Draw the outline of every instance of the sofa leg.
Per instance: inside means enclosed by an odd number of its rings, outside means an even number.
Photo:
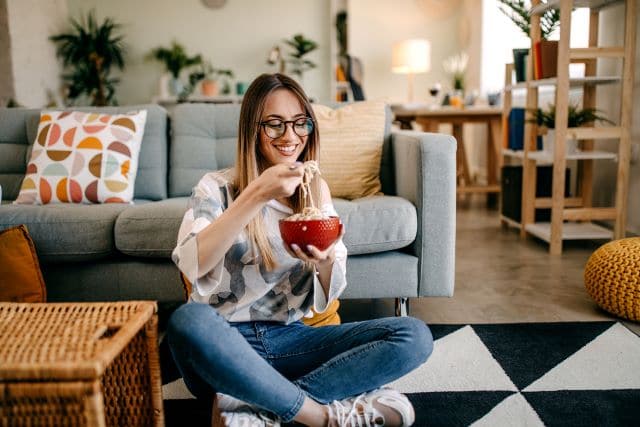
[[[408,315],[409,307],[409,302],[408,298],[405,297],[395,298],[395,315],[401,317],[405,317]]]

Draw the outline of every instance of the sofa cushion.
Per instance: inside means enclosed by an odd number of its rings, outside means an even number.
[[[115,225],[115,246],[121,252],[127,255],[143,257],[169,258],[172,251],[175,247],[179,228],[187,208],[189,197],[181,197],[132,206],[125,210],[118,218]]]
[[[125,113],[134,110],[147,110],[147,117],[140,152],[138,171],[135,184],[134,198],[141,199],[159,200],[167,197],[167,160],[168,152],[167,129],[167,111],[156,104],[115,107],[74,107],[74,110],[98,112],[109,114]],[[40,113],[40,109],[13,109],[0,109],[0,184],[3,188],[3,199],[12,200],[16,198],[25,173],[32,146],[37,136]]]
[[[3,205],[0,209],[0,230],[22,224],[26,225],[33,240],[40,260],[46,262],[83,261],[104,258],[115,251],[113,230],[117,216],[130,205],[124,204],[109,204],[105,205]]]
[[[147,115],[146,109],[125,114],[102,114],[74,111],[50,111],[46,110],[41,113],[38,134],[32,150],[25,177],[20,192],[15,203],[26,204],[72,203],[130,203],[133,198],[135,180],[137,175],[140,147]]]
[[[346,232],[344,240],[349,255],[373,253],[394,250],[407,246],[415,240],[417,231],[417,215],[415,207],[408,200],[394,196],[372,196],[348,201],[344,199],[334,198],[334,205],[345,226]]]
[[[317,104],[313,105],[320,137],[320,168],[333,196],[352,200],[358,198],[379,194],[381,190],[380,169],[386,122],[385,103],[378,101],[354,102],[353,103],[334,110],[326,106]]]
[[[240,105],[236,104],[206,105],[185,103],[177,106],[172,115],[172,137],[169,178],[169,197],[176,197],[189,196],[193,188],[205,174],[213,170],[223,169],[235,165],[238,125]]]
[[[0,231],[0,301],[21,302],[46,302],[46,289],[35,248],[27,229],[23,224]]]

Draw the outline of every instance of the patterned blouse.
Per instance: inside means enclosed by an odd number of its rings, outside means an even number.
[[[177,245],[172,254],[172,260],[193,285],[190,302],[209,303],[229,322],[260,321],[273,321],[289,324],[311,314],[312,305],[316,312],[324,312],[329,304],[340,296],[346,286],[346,264],[347,250],[341,239],[336,243],[328,299],[313,268],[308,268],[301,260],[291,257],[286,251],[279,232],[278,221],[292,214],[292,209],[275,200],[269,201],[262,210],[268,239],[274,251],[277,267],[272,271],[266,271],[259,253],[254,256],[253,245],[244,231],[239,234],[223,259],[210,271],[198,278],[198,252],[196,235],[223,213],[232,201],[232,169],[207,173],[194,188],[187,211],[184,216],[179,232]],[[322,207],[323,214],[338,216],[333,206],[330,202]]]

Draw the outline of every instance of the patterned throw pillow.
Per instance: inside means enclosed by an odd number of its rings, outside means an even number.
[[[314,104],[313,106],[317,121],[320,138],[320,169],[323,177],[329,186],[332,196],[348,199],[354,199],[379,194],[381,190],[380,169],[386,119],[385,103],[376,101],[365,101],[353,103],[335,110],[326,106]]]
[[[140,148],[147,114],[146,110],[124,114],[105,114],[86,112],[60,111],[42,111],[36,138],[19,195],[14,203],[19,204],[80,203],[130,203],[133,197]]]

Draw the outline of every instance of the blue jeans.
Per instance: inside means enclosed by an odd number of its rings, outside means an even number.
[[[306,396],[322,404],[360,394],[382,386],[408,373],[423,363],[432,352],[433,340],[430,331],[423,321],[410,317],[393,317],[349,323],[336,326],[310,327],[298,322],[289,325],[267,322],[229,323],[208,304],[190,303],[179,307],[170,318],[167,331],[167,339],[175,361],[189,390],[198,398],[212,399],[214,391],[224,393],[271,411],[285,421],[291,421],[300,409]]]

